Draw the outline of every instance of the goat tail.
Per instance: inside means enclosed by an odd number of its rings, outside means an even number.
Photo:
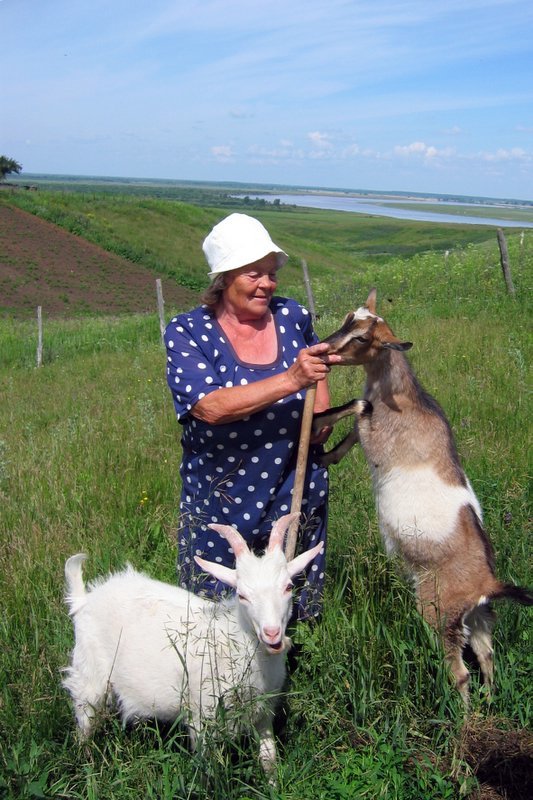
[[[86,590],[82,572],[82,567],[83,563],[87,558],[87,554],[80,553],[68,558],[65,564],[66,594],[66,602],[69,607],[71,615],[76,613],[84,604],[86,596]]]
[[[492,600],[507,599],[528,606],[533,605],[533,592],[527,588],[508,583],[501,583],[499,587],[495,592],[491,593],[490,599]]]

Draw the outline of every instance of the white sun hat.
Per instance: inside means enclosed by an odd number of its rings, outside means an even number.
[[[273,242],[264,226],[256,219],[245,214],[233,213],[215,225],[203,243],[202,248],[210,268],[209,277],[213,278],[218,274],[242,267],[255,262],[272,253],[276,253],[278,268],[284,265],[288,259],[288,255]]]

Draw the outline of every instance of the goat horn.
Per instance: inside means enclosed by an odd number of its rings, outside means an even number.
[[[216,531],[228,541],[236,557],[240,556],[244,552],[249,550],[247,543],[242,536],[236,529],[229,525],[215,524],[213,523],[208,525],[209,528]]]
[[[283,540],[289,525],[300,517],[300,512],[293,512],[283,516],[274,522],[270,536],[267,551],[268,553],[275,549],[283,547]]]

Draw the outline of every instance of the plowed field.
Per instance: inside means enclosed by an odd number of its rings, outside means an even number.
[[[156,278],[161,277],[167,318],[175,311],[192,307],[198,303],[197,294],[154,272],[110,253],[55,225],[16,208],[0,206],[0,313],[19,318],[34,315],[39,304],[47,317],[70,317],[81,313],[116,314],[157,311]]]

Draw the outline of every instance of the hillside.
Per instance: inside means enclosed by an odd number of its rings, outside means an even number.
[[[145,186],[145,196],[130,193],[77,192],[58,187],[55,191],[24,191],[7,189],[0,193],[0,313],[17,319],[35,314],[35,306],[41,304],[49,314],[66,317],[89,313],[98,315],[152,310],[155,277],[162,277],[167,314],[195,303],[201,289],[207,285],[207,270],[200,243],[214,223],[233,210],[250,212],[264,223],[272,236],[291,256],[283,272],[280,291],[305,302],[300,259],[307,261],[320,314],[330,306],[329,287],[334,276],[342,297],[354,291],[354,280],[366,290],[377,283],[387,294],[399,291],[405,265],[395,268],[395,259],[408,259],[427,253],[458,252],[474,243],[486,249],[487,258],[498,258],[495,232],[486,226],[418,222],[287,206],[280,208],[249,204],[228,208],[217,193],[202,197],[207,203],[203,207],[192,189],[189,201],[152,197]],[[50,236],[61,237],[55,245]]]
[[[153,312],[156,308],[155,278],[161,277],[166,308],[170,311],[188,308],[197,303],[197,293],[176,283],[162,273],[158,273],[113,254],[55,225],[17,208],[0,205],[0,313],[21,318],[34,315],[39,304],[48,317],[73,316],[82,313],[100,313],[117,314],[141,312]]]

